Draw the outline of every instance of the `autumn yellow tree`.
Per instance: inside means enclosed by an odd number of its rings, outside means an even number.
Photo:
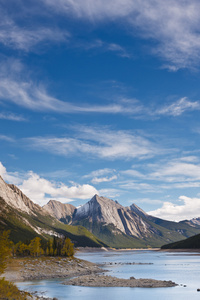
[[[35,256],[40,256],[44,252],[42,248],[41,247],[41,238],[37,237],[32,240],[31,241],[29,245],[29,247],[30,255]]]
[[[73,257],[75,253],[74,249],[74,245],[69,238],[66,238],[63,245],[61,252],[61,254],[62,256]]]
[[[0,273],[1,275],[4,271],[6,267],[6,264],[10,255],[11,255],[11,251],[9,237],[9,231],[2,231],[4,232],[0,232]]]
[[[29,246],[25,244],[20,241],[20,242],[17,243],[14,247],[14,254],[18,256],[25,256],[30,254],[29,247]]]

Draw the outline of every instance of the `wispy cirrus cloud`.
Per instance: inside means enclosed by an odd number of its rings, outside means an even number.
[[[44,44],[53,43],[67,42],[70,37],[70,33],[66,30],[60,28],[56,26],[52,26],[50,22],[41,24],[41,22],[38,22],[37,17],[39,10],[35,11],[34,5],[29,7],[29,12],[25,11],[23,3],[18,2],[18,8],[21,12],[20,16],[16,11],[12,11],[4,2],[3,6],[0,2],[0,43],[7,47],[17,50],[22,50],[26,52],[36,50],[36,46]],[[30,22],[26,15],[28,14],[35,20],[34,25]],[[41,9],[40,14],[45,13]]]
[[[13,104],[34,111],[49,112],[53,112],[65,114],[87,114],[91,113],[106,114],[117,114],[126,115],[132,118],[141,119],[151,119],[170,116],[174,117],[178,117],[187,112],[196,111],[200,110],[200,101],[192,101],[186,97],[181,98],[171,103],[163,104],[165,105],[144,106],[142,102],[136,99],[125,97],[121,95],[110,97],[115,98],[104,104],[95,103],[92,105],[86,102],[84,103],[75,103],[66,99],[60,99],[50,94],[47,87],[41,82],[35,82],[32,78],[33,76],[21,62],[20,60],[10,58],[6,60],[1,64],[0,71],[0,104],[4,102]],[[0,117],[2,119],[8,119],[18,121],[25,121],[24,117],[8,112],[1,112]]]
[[[75,137],[34,137],[23,140],[32,147],[40,151],[45,151],[53,153],[57,155],[67,156],[80,155],[88,155],[91,157],[97,157],[103,159],[129,159],[133,158],[142,159],[154,156],[162,152],[158,145],[144,137],[140,136],[128,131],[115,131],[105,127],[87,127],[83,126],[76,129]]]
[[[39,111],[63,113],[94,113],[117,114],[137,114],[142,107],[138,101],[133,99],[132,101],[118,100],[109,104],[102,105],[100,104],[96,104],[92,105],[88,103],[82,104],[75,104],[71,101],[61,100],[49,94],[46,87],[41,83],[37,83],[32,80],[27,68],[19,60],[13,59],[8,59],[1,65],[0,72],[1,70],[0,79],[0,102],[9,102],[27,109],[35,111]],[[26,74],[26,77],[23,75]]]
[[[114,43],[109,43],[104,41],[100,39],[97,39],[89,42],[84,40],[85,41],[76,41],[75,45],[73,46],[79,47],[86,50],[94,50],[99,49],[104,52],[112,52],[117,53],[115,54],[121,57],[128,58],[132,57],[131,56],[131,55],[125,48],[118,44]]]
[[[110,177],[106,176],[108,177],[95,177],[90,181],[94,184],[97,184],[105,182],[110,182],[117,179],[117,175],[114,175]]]
[[[175,71],[180,68],[189,68],[193,67],[200,62],[200,36],[199,32],[200,20],[199,14],[200,4],[198,0],[188,0],[184,1],[178,0],[163,1],[157,0],[150,0],[140,1],[126,0],[122,1],[118,0],[103,1],[83,0],[60,0],[55,2],[52,0],[42,0],[48,8],[54,8],[57,13],[64,15],[71,15],[75,18],[89,21],[96,24],[100,24],[104,22],[114,21],[129,24],[129,30],[131,35],[138,35],[144,39],[157,41],[152,46],[152,51],[169,62],[165,66],[171,70]]]
[[[183,161],[178,159],[174,159],[174,160],[168,162],[164,165],[163,166],[157,165],[151,167],[153,168],[157,168],[156,172],[151,172],[150,176],[154,179],[159,180],[163,180],[169,182],[182,182],[195,181],[199,181],[200,179],[200,166],[199,162],[197,163],[192,163],[187,161]]]
[[[5,4],[1,10],[0,35],[0,42],[8,47],[25,51],[33,50],[35,46],[44,43],[56,43],[65,42],[69,39],[70,35],[68,31],[62,29],[62,25],[59,22],[59,18],[74,18],[77,22],[84,21],[91,23],[96,26],[100,26],[104,23],[113,22],[124,25],[129,28],[129,36],[136,36],[149,41],[150,53],[159,56],[165,61],[163,67],[167,68],[172,71],[176,71],[180,68],[194,68],[198,66],[200,62],[200,36],[199,32],[200,20],[199,14],[200,4],[198,0],[188,0],[184,1],[178,0],[163,1],[157,0],[148,0],[142,1],[126,0],[122,1],[118,0],[103,0],[99,1],[87,0],[60,0],[56,1],[50,0],[43,0],[41,1],[31,2],[28,10],[28,14],[35,20],[35,27],[31,26],[25,17],[27,13],[23,8],[26,3],[18,3],[18,9],[21,10],[21,20],[18,13],[14,12],[11,15],[9,8]],[[123,47],[115,43],[107,43],[97,39],[96,46],[101,47],[107,51],[112,51],[121,56],[126,57],[132,56]],[[45,22],[38,21],[42,16],[45,20]],[[56,23],[56,28],[51,25]],[[39,4],[41,10],[37,9]]]
[[[93,184],[97,184],[105,182],[110,182],[117,179],[118,177],[116,173],[117,173],[115,169],[104,168],[104,169],[95,170],[88,174],[83,176],[83,178],[89,178]],[[109,175],[110,176],[105,176],[105,175]]]
[[[192,156],[182,157],[178,159],[165,159],[153,164],[146,164],[144,172],[143,168],[137,170],[137,166],[133,166],[135,168],[122,171],[120,171],[120,175],[127,179],[121,182],[121,186],[127,187],[131,186],[137,189],[142,183],[148,184],[144,189],[160,190],[173,189],[179,189],[196,188],[200,187],[200,167],[199,158]],[[132,178],[131,180],[128,178]]]
[[[100,169],[93,171],[92,172],[88,174],[83,176],[83,178],[92,178],[102,176],[109,174],[116,173],[116,170],[115,169],[105,168],[104,169]]]
[[[14,114],[15,113],[5,112],[1,112],[0,115],[0,119],[4,120],[8,120],[20,122],[23,121],[27,121],[27,119],[22,116]]]
[[[9,136],[4,135],[0,134],[0,140],[1,140],[9,142],[15,142],[15,139]]]
[[[174,117],[182,115],[185,112],[189,111],[200,110],[200,102],[198,101],[191,101],[186,97],[184,97],[173,103],[171,104],[163,106],[165,107],[160,108],[155,111],[155,115],[165,115],[174,116]]]
[[[2,78],[0,82],[0,102],[5,101],[13,103],[18,106],[22,106],[23,107],[35,111],[39,111],[63,113],[72,114],[87,113],[110,114],[137,114],[138,110],[138,106],[136,103],[131,105],[118,101],[115,103],[104,105],[100,105],[96,104],[92,105],[87,103],[83,104],[74,104],[72,102],[61,100],[49,94],[45,86],[36,84],[32,81],[20,81],[10,78]]]

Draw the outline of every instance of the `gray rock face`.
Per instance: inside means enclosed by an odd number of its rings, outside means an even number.
[[[119,203],[107,198],[95,195],[91,200],[82,206],[78,208],[74,216],[73,221],[74,222],[86,219],[90,222],[100,222],[106,225],[113,224],[118,231],[119,229],[122,233],[138,237],[142,237],[147,236],[151,233],[153,233],[155,229],[153,228],[138,215],[135,211],[131,210],[131,208],[127,207],[126,208],[119,204]]]
[[[50,200],[47,204],[43,206],[43,209],[51,215],[59,220],[66,223],[70,223],[73,214],[76,208],[76,207],[70,204],[64,204],[58,201],[52,200]]]
[[[19,189],[14,185],[7,184],[2,178],[0,175],[0,195],[8,205],[20,211],[25,212],[29,214],[35,214],[35,212],[40,211],[42,214],[42,208],[38,205],[32,202],[28,197],[24,195],[20,189]]]
[[[1,228],[9,229],[10,223],[15,225],[17,229],[16,223],[16,219],[19,227],[19,231],[25,233],[28,237],[28,232],[34,232],[41,235],[45,234],[54,235],[59,235],[53,230],[51,230],[49,226],[44,226],[44,220],[49,214],[42,208],[38,205],[33,202],[25,195],[23,193],[19,188],[12,184],[8,184],[3,180],[1,176],[0,177],[0,222]]]
[[[147,218],[150,216],[139,207],[135,204],[132,204],[130,207],[131,211],[132,211],[139,215],[140,216],[147,217]]]
[[[44,210],[38,205],[36,204],[32,201],[24,194],[23,193],[20,189],[13,184],[8,184],[8,186],[14,193],[15,197],[17,197],[21,203],[21,201],[22,201],[32,214],[36,214],[34,213],[37,212],[41,214],[46,214]]]
[[[185,223],[193,227],[200,227],[200,217],[198,218],[194,218],[190,220],[181,221],[183,222],[181,223]]]

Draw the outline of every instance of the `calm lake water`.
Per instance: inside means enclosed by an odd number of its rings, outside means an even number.
[[[200,299],[200,292],[197,292],[197,288],[200,288],[200,257],[198,253],[170,253],[157,251],[137,250],[135,251],[120,251],[85,253],[80,253],[75,256],[95,263],[105,264],[104,269],[110,270],[105,274],[115,276],[121,278],[128,278],[132,276],[136,278],[149,278],[166,280],[170,280],[174,281],[180,285],[186,285],[186,287],[180,286],[168,288],[140,288],[100,287],[102,288],[68,286],[62,285],[62,280],[44,280],[18,283],[18,288],[29,291],[37,291],[41,293],[46,297],[55,297],[61,300],[67,299],[80,300],[115,300],[123,300],[136,299],[141,300],[145,299],[152,300],[173,300],[177,299],[182,300],[191,299],[193,300]],[[134,265],[130,265],[127,263],[139,263]],[[111,261],[112,265],[108,265]]]

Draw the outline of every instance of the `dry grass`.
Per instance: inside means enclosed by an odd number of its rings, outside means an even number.
[[[23,300],[30,299],[29,294],[25,292],[20,291],[14,284],[8,281],[7,281],[3,278],[1,278],[0,281],[0,299],[11,300]]]

